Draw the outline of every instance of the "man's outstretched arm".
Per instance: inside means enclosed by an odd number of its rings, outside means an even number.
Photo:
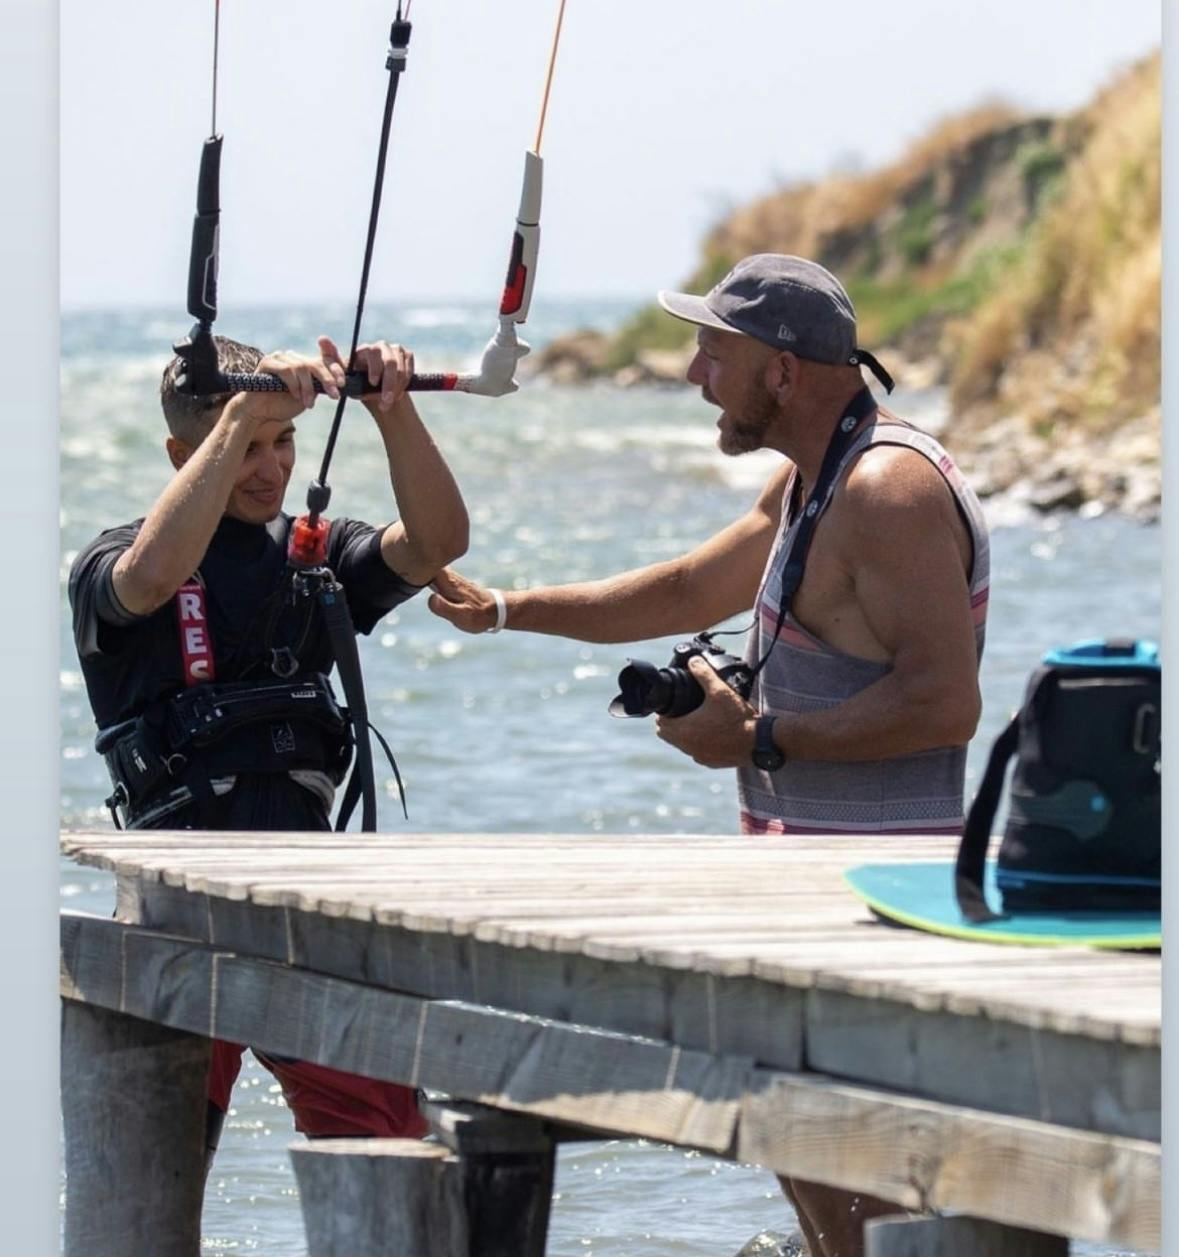
[[[778,525],[784,488],[792,467],[788,463],[773,475],[751,511],[684,556],[595,581],[504,592],[507,628],[603,643],[637,641],[671,634],[696,632],[751,608]],[[497,611],[492,593],[486,588],[447,569],[436,577],[429,609],[465,632],[480,633],[494,625]]]

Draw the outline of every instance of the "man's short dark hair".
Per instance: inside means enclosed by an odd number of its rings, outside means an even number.
[[[177,391],[176,382],[182,366],[182,360],[177,356],[170,361],[164,371],[160,389],[161,404],[167,425],[172,436],[195,448],[211,430],[220,411],[229,399],[230,394],[197,396]],[[258,349],[215,334],[213,338],[217,351],[219,369],[223,372],[253,373],[264,355]]]

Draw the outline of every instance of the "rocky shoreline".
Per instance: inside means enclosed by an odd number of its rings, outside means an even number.
[[[1002,495],[1039,513],[1075,512],[1086,518],[1117,510],[1145,523],[1157,523],[1161,513],[1161,406],[1155,405],[1145,414],[1120,424],[1114,432],[1091,431],[1078,424],[1055,424],[1049,430],[1016,413],[970,413],[961,421],[949,416],[935,433],[951,452],[981,499]],[[609,336],[586,330],[555,340],[537,355],[532,371],[559,386],[574,386],[607,380],[618,387],[686,388],[685,373],[693,351],[690,345],[681,351],[641,350],[635,361],[615,370],[608,369]],[[934,357],[897,363],[895,355],[889,360],[905,390],[936,390],[944,384],[944,365]]]

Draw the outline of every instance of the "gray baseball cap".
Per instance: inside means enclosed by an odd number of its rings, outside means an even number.
[[[848,294],[836,277],[816,262],[790,255],[766,253],[747,256],[704,296],[660,290],[657,300],[665,311],[685,321],[722,330],[744,334],[780,350],[793,352],[801,358],[829,365],[867,366],[890,393],[895,382],[874,356],[856,345],[856,315]]]

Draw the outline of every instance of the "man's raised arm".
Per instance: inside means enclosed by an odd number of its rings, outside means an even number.
[[[238,393],[229,399],[206,436],[194,447],[170,438],[167,451],[178,471],[150,509],[134,542],[117,560],[111,574],[114,593],[123,608],[134,615],[147,615],[166,603],[199,566],[226,507],[256,433],[266,423],[289,421],[316,401],[312,379],[318,379],[329,396],[336,397],[344,382],[342,367],[338,372],[325,362],[283,352],[263,357],[256,370],[277,375],[287,386],[287,392]]]
[[[381,391],[362,399],[375,420],[385,448],[399,518],[385,529],[380,550],[387,567],[414,585],[427,585],[445,565],[466,553],[469,533],[468,515],[460,490],[446,462],[420,418],[405,389],[414,370],[414,355],[402,346],[381,342],[358,347],[354,365],[367,372],[371,383],[381,385]]]

